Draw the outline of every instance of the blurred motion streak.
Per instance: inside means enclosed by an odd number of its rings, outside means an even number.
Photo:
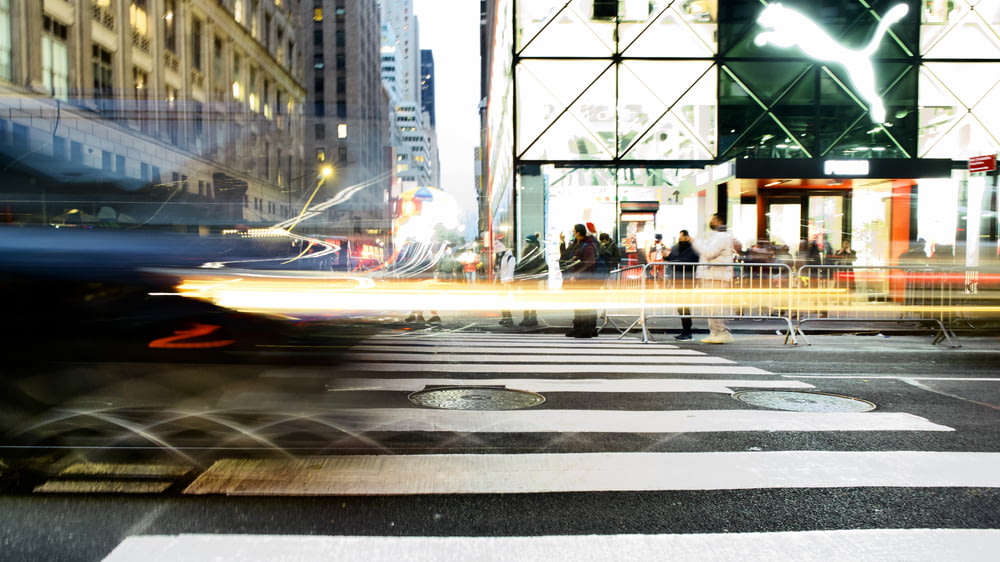
[[[407,311],[417,306],[427,309],[455,311],[476,311],[510,309],[569,310],[584,308],[607,310],[629,309],[648,304],[655,298],[656,306],[679,306],[697,308],[739,307],[766,297],[776,302],[784,302],[784,312],[813,311],[818,308],[891,312],[961,312],[1000,313],[1000,306],[983,295],[969,295],[963,304],[907,304],[876,302],[851,303],[842,299],[850,295],[847,288],[711,289],[607,289],[598,282],[586,287],[560,290],[530,289],[471,288],[466,284],[435,281],[387,281],[379,283],[353,278],[328,278],[251,276],[197,276],[187,275],[176,289],[181,295],[208,300],[222,307],[243,311],[264,312],[290,312]]]
[[[173,336],[156,339],[149,343],[150,348],[200,349],[207,348],[224,347],[235,343],[235,340],[231,340],[191,341],[190,340],[215,333],[222,327],[216,325],[196,324],[191,329],[183,330],[177,330]]]

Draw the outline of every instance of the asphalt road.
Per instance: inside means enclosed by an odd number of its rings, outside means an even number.
[[[0,453],[0,560],[195,560],[462,559],[537,560],[548,558],[609,559],[991,559],[1000,541],[1000,338],[962,336],[960,349],[931,344],[932,336],[812,335],[809,346],[785,346],[782,337],[761,331],[737,333],[736,343],[719,346],[671,341],[646,345],[605,335],[595,340],[575,340],[551,333],[523,333],[462,320],[439,328],[399,327],[330,356],[315,340],[264,347],[210,363],[65,361],[19,366],[5,378],[5,447]],[[426,386],[475,386],[459,403],[507,398],[498,388],[538,393],[545,403],[521,410],[450,410],[419,407],[408,397]]]

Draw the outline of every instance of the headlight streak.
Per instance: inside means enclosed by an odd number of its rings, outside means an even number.
[[[1000,304],[991,294],[961,295],[961,302],[955,297],[938,303],[916,304],[892,300],[871,302],[845,288],[719,289],[695,288],[663,289],[606,289],[598,282],[570,285],[560,290],[539,289],[526,286],[473,285],[438,281],[376,281],[357,277],[315,277],[271,276],[241,277],[239,281],[218,276],[187,276],[177,287],[177,292],[185,296],[210,300],[219,306],[249,312],[341,312],[407,311],[419,308],[442,311],[549,310],[597,309],[621,311],[636,310],[642,307],[689,307],[694,315],[717,312],[721,307],[772,306],[789,312],[838,311],[878,312],[977,313],[1000,313]]]

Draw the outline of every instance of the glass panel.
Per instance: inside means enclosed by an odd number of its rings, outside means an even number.
[[[526,159],[610,159],[616,154],[615,127],[615,79],[613,71],[609,67],[610,61],[524,61],[518,67],[518,99],[523,101],[518,104],[518,141],[516,152]]]
[[[787,245],[792,253],[796,253],[800,245],[801,203],[779,203],[769,204],[767,210],[767,230],[773,243],[777,246]]]
[[[1000,73],[1000,63],[929,63],[922,69],[920,81],[920,139],[919,156],[929,158],[953,158],[957,155],[989,154],[995,151],[1000,142],[1000,131],[992,124],[1000,122],[1000,85],[996,78]],[[962,88],[950,87],[956,83],[962,83]]]
[[[649,3],[650,9],[648,15],[640,20],[633,21],[623,21],[620,26],[619,33],[623,54],[628,57],[711,57],[717,49],[716,38],[716,15],[717,9],[715,0],[691,0],[684,2],[661,0]]]
[[[891,185],[887,180],[880,182],[867,182],[855,185],[852,194],[852,247],[857,253],[856,265],[881,266],[890,264],[889,219],[890,215]],[[869,287],[870,290],[877,292],[878,287]]]
[[[516,36],[517,47],[523,57],[542,56],[597,57],[610,56],[615,52],[614,41],[615,24],[612,19],[600,18],[600,9],[595,9],[595,2],[591,0],[529,0],[517,2],[518,32]]]
[[[623,157],[630,159],[712,159],[715,152],[715,127],[716,71],[710,62],[679,62],[630,61],[622,64],[619,85],[619,125]]]
[[[841,245],[843,220],[844,220],[843,207],[844,197],[839,195],[827,196],[818,196],[814,195],[808,197],[808,214],[807,223],[809,240],[818,244],[822,243],[826,246],[831,254]]]
[[[923,23],[921,27],[921,54],[928,57],[939,58],[993,58],[1000,45],[1000,0],[981,0],[977,1],[959,0],[928,0],[925,4]]]

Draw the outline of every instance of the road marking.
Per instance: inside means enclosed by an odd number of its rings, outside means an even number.
[[[684,410],[650,411],[531,409],[525,410],[448,410],[413,407],[409,408],[350,408],[338,410],[335,414],[338,429],[352,433],[367,432],[477,432],[510,433],[655,433],[781,431],[793,432],[812,431],[953,431],[953,429],[907,413],[882,413],[878,412],[848,413],[744,410]]]
[[[510,353],[517,349],[532,352],[538,352],[538,348],[543,349],[545,354],[577,355],[584,351],[587,355],[604,354],[635,355],[637,351],[641,351],[643,355],[669,356],[680,355],[707,355],[703,352],[691,349],[663,348],[647,345],[642,347],[632,346],[601,346],[584,350],[577,346],[557,346],[549,344],[527,345],[512,342],[507,344],[487,345],[441,344],[437,345],[391,345],[357,344],[351,348],[352,351],[365,352],[383,351],[388,352],[425,353],[439,353],[443,351],[450,353],[496,353],[498,348]]]
[[[734,388],[781,388],[812,389],[813,385],[797,381],[737,380],[715,379],[711,380],[687,379],[539,379],[532,378],[462,379],[431,378],[411,379],[396,379],[351,378],[335,380],[328,385],[329,391],[417,391],[429,387],[452,386],[499,386],[536,392],[586,392],[591,393],[648,392],[702,392],[731,394]]]
[[[502,355],[478,354],[464,354],[442,353],[430,354],[398,352],[388,355],[384,353],[366,353],[348,352],[343,354],[344,359],[359,361],[382,361],[389,359],[401,362],[451,362],[484,363],[528,362],[543,363],[553,362],[566,363],[567,357],[558,355],[536,355],[514,352]],[[571,360],[580,363],[626,364],[649,363],[713,363],[734,364],[731,360],[710,356],[692,356],[676,355],[667,357],[659,356],[647,356],[643,354],[619,355],[598,355],[586,354],[578,352]]]
[[[269,495],[389,495],[537,493],[617,491],[714,490],[797,488],[892,487],[1000,487],[1000,453],[927,452],[778,451],[766,452],[645,453],[592,453],[389,455],[352,455],[290,459],[225,459],[217,461],[184,491],[189,494]]]
[[[826,562],[830,560],[898,560],[919,561],[962,560],[971,562],[993,560],[1000,546],[1000,531],[991,529],[851,529],[787,532],[532,536],[528,537],[435,537],[196,534],[129,536],[106,558],[104,562],[163,562],[179,560],[190,562],[211,562],[236,559],[247,562],[269,562],[274,560],[368,562],[380,560],[398,560],[436,562],[443,560],[474,560],[486,562],[572,560],[576,561],[639,560],[759,561],[792,560],[806,562]]]
[[[410,373],[414,372],[469,373],[519,373],[542,374],[567,373],[580,375],[592,373],[618,373],[614,363],[599,364],[551,363],[540,364],[520,363],[469,364],[441,363],[354,363],[342,365],[341,370],[346,371]],[[628,365],[627,374],[655,374],[666,375],[677,374],[700,375],[772,375],[772,373],[757,368],[734,365],[680,365],[665,363],[661,364],[640,364]]]
[[[564,337],[550,337],[528,334],[523,334],[504,338],[500,337],[450,334],[447,339],[431,337],[412,337],[404,338],[396,337],[374,336],[367,339],[363,342],[379,343],[388,342],[405,345],[454,345],[460,342],[467,342],[485,347],[507,347],[514,343],[518,346],[527,347],[549,347],[553,345],[579,349],[583,347],[614,347],[634,349],[669,348],[679,350],[679,346],[668,344],[647,344],[641,343],[636,340],[620,340],[607,337],[602,337],[583,339],[572,339]]]

